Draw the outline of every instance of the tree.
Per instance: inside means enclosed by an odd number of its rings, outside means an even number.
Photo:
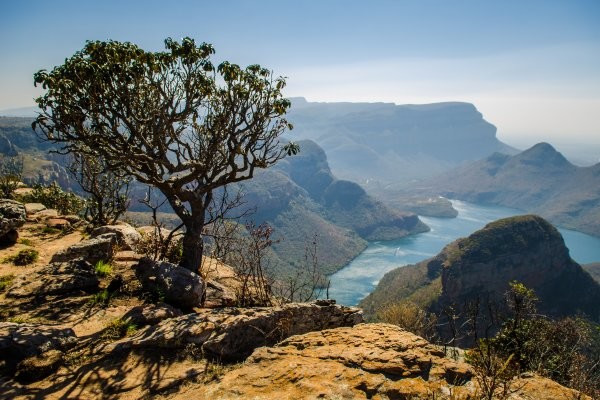
[[[14,196],[14,192],[18,187],[21,182],[23,173],[23,157],[0,155],[0,194],[1,198],[7,198],[12,199]]]
[[[298,146],[293,143],[283,144],[279,139],[285,130],[293,128],[284,117],[291,104],[289,100],[282,97],[285,78],[274,78],[270,71],[255,64],[244,68],[226,61],[215,68],[209,59],[214,50],[210,44],[196,45],[193,39],[185,38],[179,43],[169,38],[165,40],[165,52],[146,52],[132,43],[91,41],[80,51],[50,72],[42,70],[33,75],[35,84],[41,84],[47,92],[35,100],[42,111],[32,125],[46,140],[62,145],[60,152],[101,156],[111,170],[121,170],[138,181],[155,187],[162,192],[184,225],[182,266],[194,271],[201,265],[203,249],[202,229],[209,222],[206,211],[214,200],[214,191],[228,184],[252,178],[257,168],[266,168],[284,157],[298,152]]]
[[[116,223],[119,218],[127,209],[129,202],[129,186],[131,179],[120,171],[115,171],[107,169],[102,157],[92,157],[87,154],[75,154],[69,166],[69,170],[82,189],[88,196],[86,203],[86,219],[95,227]]]

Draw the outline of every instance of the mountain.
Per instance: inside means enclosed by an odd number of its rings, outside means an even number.
[[[455,169],[435,178],[428,180],[417,188],[418,192],[438,195],[483,204],[500,205],[519,209],[545,217],[556,224],[600,237],[600,163],[589,167],[578,167],[572,164],[548,143],[540,143],[514,156],[496,153],[484,159]]]
[[[253,179],[245,182],[241,185],[244,194],[245,208],[257,210],[250,218],[256,225],[267,221],[275,230],[274,238],[284,238],[273,246],[275,253],[272,262],[279,270],[292,270],[305,264],[305,247],[310,244],[317,234],[318,260],[323,273],[333,273],[358,255],[367,246],[367,240],[389,240],[428,230],[415,214],[396,211],[371,197],[356,183],[336,178],[331,171],[324,151],[312,141],[300,141],[301,151],[297,156],[286,158],[272,168],[258,171]],[[25,176],[33,182],[43,172],[45,182],[55,180],[64,188],[77,189],[56,157],[48,153],[51,145],[38,139],[31,129],[31,118],[0,117],[0,145],[4,144],[5,151],[14,151],[25,158]],[[132,187],[130,211],[149,212],[148,208],[137,201],[146,195],[146,186],[133,183]],[[155,191],[153,201],[159,205],[163,198]],[[172,211],[166,205],[161,211]]]
[[[383,277],[374,292],[360,302],[360,306],[371,316],[387,304],[410,300],[431,311],[440,312],[451,306],[458,315],[464,318],[470,303],[479,302],[484,310],[488,304],[497,307],[501,302],[510,282],[515,280],[534,290],[539,299],[538,310],[543,315],[559,317],[583,314],[595,321],[600,321],[600,285],[571,258],[560,233],[548,222],[539,216],[526,215],[503,219],[493,222],[466,238],[459,239],[445,247],[437,256],[414,265],[399,268],[390,272]]]
[[[317,242],[319,250],[318,257],[323,266],[324,272],[331,273],[343,266],[364,249],[367,240],[389,240],[428,230],[427,226],[421,222],[415,214],[399,212],[368,195],[362,187],[351,181],[337,179],[331,171],[324,150],[312,141],[300,141],[301,152],[295,156],[286,158],[270,169],[260,171],[252,180],[247,181],[243,184],[244,198],[247,206],[257,209],[252,219],[258,222],[266,221],[275,228],[276,234],[286,238],[274,246],[275,251],[286,264],[301,265],[304,259],[304,247],[299,244],[312,242],[314,235],[318,235]]]
[[[484,119],[472,104],[455,102],[418,105],[396,105],[392,103],[320,103],[308,102],[302,98],[294,98],[288,118],[294,125],[292,137],[315,140],[327,153],[332,172],[339,178],[353,180],[370,189],[388,185],[406,184],[414,180],[432,176],[468,160],[477,160],[496,152],[515,153],[513,149],[496,139],[496,128]]]

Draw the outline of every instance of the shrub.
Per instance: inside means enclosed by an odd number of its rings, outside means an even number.
[[[102,260],[99,260],[95,265],[95,271],[97,275],[101,277],[105,277],[111,274],[113,269],[112,265],[109,263]]]
[[[18,241],[18,243],[28,246],[33,247],[31,246],[35,246],[34,245],[32,241],[32,240],[25,238],[19,238]]]
[[[106,339],[119,339],[126,336],[129,336],[136,332],[138,328],[136,325],[127,319],[118,318],[109,322],[106,327],[102,335]]]
[[[8,288],[12,282],[14,280],[15,276],[11,274],[12,275],[8,275],[0,276],[0,293],[6,290],[6,288]]]
[[[23,266],[28,265],[33,263],[37,260],[39,256],[39,252],[34,249],[23,249],[16,254],[12,256],[6,257],[5,261],[11,262],[15,265],[19,266]]]
[[[26,202],[42,203],[49,208],[56,209],[59,213],[64,215],[73,214],[80,214],[83,212],[85,205],[85,200],[73,193],[63,191],[54,181],[50,186],[34,185],[33,189],[30,193],[23,195],[20,199],[21,201]]]
[[[376,317],[377,321],[393,324],[431,341],[436,335],[436,328],[437,318],[434,313],[429,313],[413,303],[408,301],[398,303],[390,304],[377,312]]]
[[[104,289],[97,293],[90,299],[90,303],[92,306],[97,305],[103,306],[104,307],[108,306],[109,303],[111,298],[111,293],[106,289]]]

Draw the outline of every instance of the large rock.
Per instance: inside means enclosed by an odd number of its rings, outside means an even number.
[[[77,341],[74,331],[70,328],[61,328],[50,326],[35,324],[22,324],[7,322],[0,322],[0,360],[9,373],[13,373],[17,365],[22,361],[29,358],[38,356],[46,352],[53,350],[65,351],[75,345]]]
[[[178,317],[183,315],[181,311],[165,303],[161,303],[157,304],[146,304],[134,307],[121,317],[124,320],[134,324],[138,327],[143,327],[147,325],[155,325],[166,319]]]
[[[113,258],[115,251],[115,247],[117,243],[117,235],[113,233],[106,233],[90,239],[84,240],[65,249],[57,253],[52,257],[51,262],[65,262],[77,259],[83,259],[94,265],[97,261],[107,261]]]
[[[141,330],[133,336],[118,343],[116,348],[183,348],[190,343],[200,347],[205,355],[222,360],[237,361],[247,356],[257,347],[274,344],[290,336],[313,331],[337,327],[352,326],[362,321],[362,313],[359,309],[336,305],[331,300],[312,303],[301,303],[289,304],[281,307],[267,308],[206,310],[196,314],[190,314],[164,321],[157,325]]]
[[[65,262],[52,263],[33,273],[17,277],[5,295],[8,298],[22,298],[52,295],[60,295],[69,293],[90,292],[97,291],[99,283],[98,277],[95,273],[93,265],[86,261],[81,259]]]
[[[199,398],[223,398],[300,399],[335,398],[362,399],[366,398],[395,399],[430,398],[433,393],[438,394],[445,388],[453,387],[455,394],[470,393],[473,389],[465,385],[473,375],[473,370],[466,364],[445,357],[444,352],[424,339],[393,325],[379,324],[360,324],[355,326],[319,331],[291,337],[273,347],[262,347],[255,350],[242,367],[225,374],[218,382],[199,389],[200,393],[192,393]]]
[[[307,399],[453,399],[462,400],[483,398],[473,368],[466,364],[444,356],[444,352],[420,337],[393,325],[381,324],[360,324],[350,328],[330,329],[291,337],[273,347],[257,348],[241,367],[230,371],[211,383],[200,385],[172,398],[292,400]],[[566,388],[548,379],[531,375],[510,381],[510,400],[592,399],[574,390]]]
[[[142,258],[136,268],[136,274],[144,289],[156,295],[160,298],[164,298],[164,301],[174,306],[186,309],[201,306],[203,297],[205,292],[205,283],[201,277],[195,273],[184,268],[168,262],[159,262],[146,258]]]
[[[117,243],[122,250],[136,250],[138,243],[142,239],[142,235],[135,228],[128,224],[122,223],[123,224],[101,226],[97,228],[92,231],[92,237],[96,237],[107,233],[111,233],[115,234],[117,239]]]
[[[0,199],[0,243],[9,244],[14,244],[18,238],[17,229],[24,225],[26,221],[26,209],[22,203],[8,199]]]

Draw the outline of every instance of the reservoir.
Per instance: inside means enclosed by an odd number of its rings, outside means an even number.
[[[355,305],[363,298],[372,292],[383,275],[391,270],[404,265],[413,264],[437,255],[445,245],[461,237],[465,237],[482,228],[488,223],[501,218],[524,214],[523,211],[509,208],[492,206],[484,206],[460,201],[452,200],[453,207],[458,211],[458,217],[452,218],[419,217],[432,229],[428,232],[415,235],[396,240],[371,242],[365,250],[341,270],[330,276],[331,283],[329,293],[329,297],[337,300],[338,304]],[[559,228],[572,257],[577,263],[584,264],[594,262],[600,262],[600,238],[595,237],[578,232]]]

